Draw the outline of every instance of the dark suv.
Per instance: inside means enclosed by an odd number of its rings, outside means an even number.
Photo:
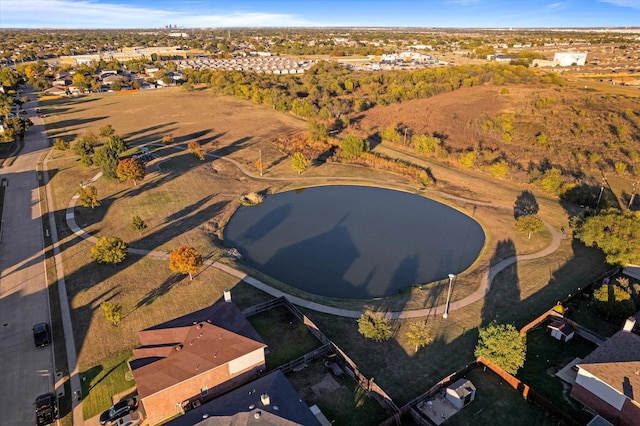
[[[113,421],[130,413],[138,408],[138,401],[134,398],[128,398],[117,403],[107,410],[101,414],[99,420],[101,425],[107,424]]]
[[[36,426],[43,426],[48,425],[54,423],[58,416],[57,405],[55,395],[51,393],[41,395],[36,398],[35,403]]]
[[[49,326],[47,322],[42,322],[34,325],[33,327],[34,343],[36,347],[44,346],[49,343],[51,343],[51,338]]]

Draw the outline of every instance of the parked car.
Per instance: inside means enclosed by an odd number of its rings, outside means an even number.
[[[36,426],[43,426],[48,425],[54,423],[58,416],[57,405],[55,395],[51,393],[41,395],[36,398],[35,403]]]
[[[142,420],[142,415],[138,412],[131,412],[130,414],[126,415],[119,419],[118,420],[112,424],[119,426],[136,426],[140,424]]]
[[[107,410],[100,415],[99,420],[101,425],[108,424],[132,412],[138,408],[138,403],[136,398],[128,398],[117,403]]]
[[[34,343],[36,347],[41,347],[47,344],[51,343],[51,338],[49,324],[45,322],[34,324],[33,329]]]

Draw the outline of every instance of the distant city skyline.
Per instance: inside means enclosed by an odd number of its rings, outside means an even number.
[[[287,27],[425,27],[448,28],[567,28],[640,27],[640,0],[0,0],[0,28],[165,28],[169,26],[179,28]]]

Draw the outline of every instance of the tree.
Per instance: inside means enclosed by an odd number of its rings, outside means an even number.
[[[365,140],[356,136],[352,135],[347,135],[342,141],[341,146],[344,157],[348,159],[353,159],[361,156],[365,152],[369,150],[369,143]]]
[[[537,233],[543,231],[545,228],[544,222],[541,219],[534,215],[526,215],[518,217],[515,223],[515,228],[518,233],[528,234],[528,240],[533,233]]]
[[[117,166],[116,171],[117,177],[122,181],[133,181],[135,187],[137,184],[137,180],[142,180],[145,176],[145,168],[144,164],[140,161],[136,159],[132,158],[127,158],[120,161]]]
[[[575,223],[574,235],[587,246],[596,246],[602,250],[606,256],[606,261],[610,264],[615,265],[640,264],[640,213],[628,210],[620,210],[611,208]]]
[[[402,136],[398,130],[398,126],[396,124],[392,124],[392,125],[385,129],[380,132],[380,136],[383,141],[388,141],[392,143],[397,144],[401,142]]]
[[[409,329],[406,334],[407,339],[410,345],[414,347],[416,352],[421,348],[433,342],[433,338],[432,337],[429,329],[426,323],[422,322],[414,323],[409,325]]]
[[[197,158],[204,161],[205,155],[204,151],[199,142],[195,141],[190,141],[188,144],[188,148],[191,153]]]
[[[315,141],[319,141],[323,142],[327,140],[328,136],[328,132],[326,127],[321,123],[314,121],[309,121],[308,127],[309,129],[309,135],[311,139]]]
[[[414,135],[411,139],[411,141],[414,146],[417,153],[435,153],[440,146],[441,142],[440,138],[433,136],[429,136],[422,134],[418,135]]]
[[[100,306],[105,316],[106,320],[114,325],[118,325],[121,319],[122,309],[121,305],[114,304],[110,302],[103,302]]]
[[[118,154],[119,154],[127,150],[127,146],[124,140],[117,134],[113,133],[108,136],[106,141],[103,146],[107,146]]]
[[[190,280],[193,280],[193,275],[203,263],[202,257],[195,248],[184,246],[180,246],[172,251],[169,256],[169,267],[172,271],[184,274],[189,274]]]
[[[99,263],[107,263],[115,265],[121,262],[125,259],[128,252],[126,243],[117,237],[110,237],[106,236],[99,239],[95,246],[91,248],[91,257]]]
[[[29,119],[24,117],[12,117],[5,120],[5,127],[12,130],[14,134],[20,138],[20,140],[24,140],[24,136],[26,132],[34,123]]]
[[[99,136],[107,138],[113,135],[115,135],[115,131],[111,124],[107,124],[99,128]]]
[[[73,150],[76,155],[80,157],[81,164],[87,166],[93,164],[93,160],[92,157],[94,153],[94,148],[98,141],[98,138],[91,132],[87,132],[82,135],[76,138],[73,144]]]
[[[145,229],[147,229],[147,225],[142,219],[140,216],[136,215],[132,219],[131,227],[134,231],[139,233],[141,236]]]
[[[308,161],[301,152],[295,152],[292,157],[292,168],[300,174],[302,172],[308,167]]]
[[[479,339],[474,353],[476,357],[482,357],[490,361],[511,374],[516,374],[519,368],[524,365],[526,354],[526,336],[522,336],[513,324],[498,324],[495,320],[486,327],[479,329]]]
[[[630,293],[617,284],[606,284],[593,291],[594,304],[595,308],[602,314],[608,318],[617,319],[624,319],[635,313],[635,305],[631,297]]]
[[[68,150],[70,144],[62,138],[56,138],[54,145],[55,149],[61,151]]]
[[[101,204],[97,196],[97,190],[94,186],[88,185],[86,186],[81,184],[79,191],[79,198],[78,200],[83,207],[90,207],[93,209]]]
[[[93,163],[99,167],[100,167],[104,177],[108,179],[113,180],[118,177],[116,171],[119,161],[118,153],[116,152],[114,148],[106,144],[96,150],[93,157]]]
[[[381,342],[389,339],[392,334],[390,325],[388,319],[384,318],[381,314],[365,311],[357,321],[358,323],[358,330],[360,334],[369,339],[379,342]]]

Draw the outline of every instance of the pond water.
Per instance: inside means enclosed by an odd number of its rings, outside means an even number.
[[[485,234],[477,222],[463,213],[437,202],[418,195],[381,188],[358,186],[321,186],[269,195],[260,205],[239,208],[227,225],[224,232],[225,244],[238,249],[248,264],[260,271],[287,284],[313,294],[330,297],[366,299],[397,294],[399,290],[413,285],[447,279],[448,273],[456,274],[466,269],[475,261],[485,241]]]

